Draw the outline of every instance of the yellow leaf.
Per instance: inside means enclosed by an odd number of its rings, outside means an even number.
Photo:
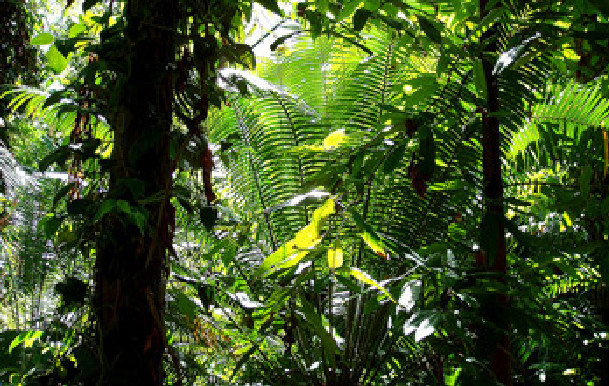
[[[330,198],[319,208],[313,213],[313,223],[320,222],[330,216],[330,215],[335,213],[335,203],[334,199]]]
[[[385,250],[380,239],[373,237],[372,233],[366,232],[362,232],[360,235],[366,244],[378,255],[386,259],[388,259],[388,255]]]
[[[327,250],[329,251],[328,252],[328,265],[330,269],[334,270],[334,269],[342,267],[343,263],[343,252],[342,248],[338,247]]]
[[[340,129],[333,132],[326,137],[323,142],[323,146],[326,150],[338,147],[348,140],[344,129]]]
[[[312,222],[300,230],[293,239],[288,242],[267,257],[262,263],[259,268],[259,272],[267,275],[278,269],[283,269],[291,267],[297,264],[314,248],[321,242],[321,238],[320,233],[323,226],[328,217],[335,212],[335,204],[334,199],[330,198],[319,208],[314,211]]]
[[[565,223],[567,227],[571,227],[572,225],[572,219],[571,221],[570,217],[567,212],[564,212],[563,217],[565,221]]]
[[[372,278],[370,276],[368,273],[364,272],[357,268],[353,267],[350,270],[350,274],[355,278],[360,281],[366,284],[379,290],[389,297],[389,299],[395,303],[395,301],[389,292],[385,288]]]

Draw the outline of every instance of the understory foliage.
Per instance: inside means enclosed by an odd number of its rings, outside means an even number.
[[[93,384],[105,375],[93,293],[97,243],[113,220],[143,239],[164,244],[166,285],[162,343],[164,384],[372,385],[599,385],[609,381],[609,254],[609,177],[608,8],[600,1],[318,1],[283,4],[267,0],[230,2],[184,1],[176,28],[175,59],[166,66],[173,123],[167,139],[170,185],[151,187],[132,176],[115,180],[116,139],[131,117],[122,110],[122,88],[133,70],[121,57],[131,54],[123,36],[127,2],[109,2],[109,10],[86,0],[78,22],[68,26],[66,37],[40,33],[31,43],[53,47],[61,57],[47,53],[47,70],[66,79],[64,89],[40,90],[18,85],[4,94],[16,126],[13,153],[25,171],[7,154],[1,168],[6,187],[10,181],[6,170],[39,178],[5,195],[8,210],[2,226],[4,279],[0,344],[0,380],[14,384]],[[265,45],[271,50],[256,59],[250,46],[238,42],[255,33],[243,23],[264,15],[274,20],[254,45]],[[35,161],[41,169],[65,173],[67,182],[50,181],[32,169]],[[501,181],[499,199],[488,196],[488,169]],[[498,154],[488,153],[490,123],[497,122]],[[128,157],[144,154],[155,140],[137,142]],[[175,211],[154,213],[152,206],[164,201]],[[168,239],[156,240],[161,224],[172,232]],[[37,206],[28,201],[43,195]]]

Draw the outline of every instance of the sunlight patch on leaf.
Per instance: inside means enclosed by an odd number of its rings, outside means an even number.
[[[403,286],[402,292],[398,301],[398,304],[406,310],[406,312],[410,312],[415,305],[416,301],[420,294],[421,288],[421,280],[410,280]]]
[[[338,147],[345,143],[347,139],[347,137],[344,129],[340,129],[335,131],[330,134],[324,139],[323,144],[324,149],[330,149]]]
[[[334,248],[328,249],[328,265],[331,270],[342,267],[343,263],[343,252],[342,248],[338,247]]]
[[[379,283],[375,280],[367,273],[355,267],[351,267],[349,272],[354,278],[364,283],[369,286],[377,289],[387,296],[391,301],[395,303],[394,299],[388,291]]]
[[[267,275],[279,269],[289,268],[297,264],[313,249],[321,242],[322,238],[320,234],[323,226],[328,217],[335,212],[335,202],[333,198],[330,198],[319,208],[314,211],[312,222],[299,231],[294,238],[282,246],[266,258],[259,267],[259,273]]]
[[[524,48],[531,41],[541,37],[541,35],[538,31],[535,35],[528,38],[524,40],[521,44],[506,51],[501,54],[497,61],[492,73],[494,75],[498,75],[506,69],[517,59]]]
[[[270,213],[283,208],[296,206],[306,200],[311,199],[320,199],[326,197],[330,195],[330,193],[320,190],[313,190],[304,194],[298,195],[287,201],[279,205],[264,210],[264,213]]]
[[[411,335],[414,331],[414,338],[415,342],[418,342],[434,333],[435,329],[434,324],[431,317],[423,317],[419,314],[413,314],[409,319],[404,325],[403,331],[405,335]]]

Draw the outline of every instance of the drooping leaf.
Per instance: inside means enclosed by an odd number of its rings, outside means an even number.
[[[291,267],[297,264],[317,245],[321,242],[321,237],[320,233],[323,226],[328,217],[335,212],[335,203],[333,198],[330,198],[319,208],[314,211],[312,221],[298,232],[294,238],[279,248],[265,259],[259,267],[259,274],[267,275],[279,269],[283,269]]]
[[[190,322],[194,321],[200,310],[199,306],[189,297],[183,293],[177,290],[175,291],[171,291],[170,294],[174,301],[177,308],[183,316],[187,317]]]
[[[381,238],[377,233],[363,218],[355,209],[349,208],[348,210],[351,216],[360,232],[360,236],[365,243],[378,255],[388,260],[388,254],[386,251]]]
[[[114,211],[117,205],[116,200],[111,199],[107,199],[103,201],[102,201],[97,212],[94,217],[94,221],[98,221],[103,218],[104,215],[110,213]]]
[[[391,294],[379,283],[375,280],[367,273],[355,267],[351,267],[349,271],[351,276],[367,285],[376,289],[386,295],[389,299],[395,303],[395,301]]]
[[[436,23],[423,16],[417,16],[418,21],[420,27],[428,38],[435,43],[441,44],[441,31],[437,28]]]
[[[354,30],[358,32],[362,30],[364,27],[368,19],[372,16],[372,12],[371,11],[366,9],[360,8],[355,13],[353,17],[353,24]]]

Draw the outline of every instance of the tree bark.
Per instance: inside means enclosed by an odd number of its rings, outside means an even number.
[[[175,44],[174,39],[175,15],[174,2],[165,0],[129,1],[126,5],[126,18],[125,43],[131,47],[126,61],[129,65],[126,82],[120,91],[121,97],[112,123],[114,134],[114,142],[108,199],[125,200],[133,208],[145,209],[148,215],[145,224],[138,226],[124,213],[110,213],[103,218],[100,232],[97,238],[95,303],[101,361],[101,380],[103,385],[163,385],[162,361],[166,346],[164,319],[165,313],[165,285],[168,273],[166,250],[172,241],[173,229],[173,210],[168,198],[172,180],[169,155],[169,136],[172,123],[172,107],[173,93],[170,78],[170,64],[174,62]],[[161,198],[143,206],[136,200],[156,195]],[[144,188],[138,192],[136,185]]]
[[[507,272],[506,248],[504,224],[503,187],[501,163],[501,141],[500,122],[496,114],[500,110],[498,81],[497,76],[493,74],[494,63],[490,60],[496,57],[498,48],[496,41],[496,31],[491,28],[483,34],[481,42],[488,41],[481,57],[486,84],[487,98],[482,127],[483,165],[483,190],[485,210],[485,220],[493,226],[482,227],[482,232],[488,231],[495,234],[482,234],[481,237],[488,238],[493,246],[492,251],[484,251],[488,254],[487,265],[487,270],[500,276],[496,279],[505,284],[505,276]],[[506,294],[487,295],[482,303],[482,315],[490,325],[485,327],[481,333],[480,339],[484,341],[482,345],[487,347],[491,346],[489,361],[490,369],[497,381],[504,385],[512,385],[511,369],[508,338],[507,333],[509,326],[508,318],[509,306]],[[488,15],[487,0],[479,0],[481,19]]]

